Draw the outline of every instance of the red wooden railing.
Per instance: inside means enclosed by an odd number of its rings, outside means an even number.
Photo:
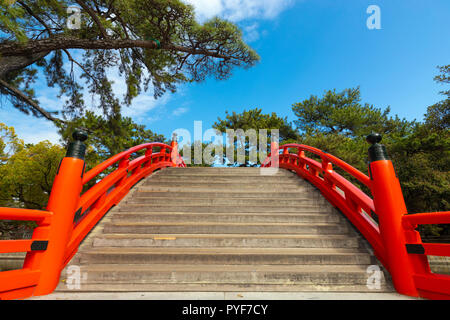
[[[373,145],[369,151],[369,157],[372,161],[369,165],[369,177],[348,164],[332,155],[310,146],[295,144],[288,144],[280,147],[272,143],[272,152],[262,164],[262,168],[277,167],[294,171],[301,177],[307,180],[317,187],[328,201],[342,212],[369,242],[372,247],[377,258],[391,274],[394,286],[399,293],[411,296],[433,299],[450,299],[450,276],[446,275],[435,274],[430,271],[427,255],[450,257],[450,244],[423,244],[420,235],[416,228],[423,224],[450,224],[450,212],[408,214],[398,179],[391,161],[387,157],[384,146],[380,145],[381,137],[374,135],[367,138]],[[373,199],[333,169],[333,165],[338,167],[364,185],[371,191]],[[305,153],[314,154],[320,161],[307,157]],[[374,219],[376,214],[379,223]]]
[[[179,155],[176,140],[170,146],[162,143],[149,143],[134,147],[111,158],[86,173],[84,159],[85,146],[83,142],[88,137],[82,132],[78,131],[74,135],[75,141],[70,146],[66,157],[62,160],[55,179],[46,211],[4,208],[0,208],[0,220],[27,221],[35,221],[38,226],[34,229],[32,240],[6,240],[0,241],[0,253],[25,252],[27,253],[22,269],[10,271],[0,272],[0,299],[21,299],[33,296],[45,295],[53,292],[58,284],[61,271],[75,254],[81,242],[97,223],[113,206],[117,205],[135,184],[156,170],[167,167],[185,167],[185,164]],[[96,183],[81,195],[83,187],[95,179]],[[144,149],[146,154],[131,160],[130,156]],[[99,176],[108,169],[112,170],[114,165],[118,165],[116,169],[104,177]]]

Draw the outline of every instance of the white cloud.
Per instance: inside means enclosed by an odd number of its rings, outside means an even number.
[[[152,93],[146,93],[141,94],[133,100],[132,105],[128,107],[123,105],[122,110],[122,116],[134,118],[137,117],[141,117],[150,111],[151,111],[166,104],[170,100],[170,95],[167,94],[162,97],[158,99],[154,98]]]
[[[148,92],[141,92],[137,97],[132,100],[132,104],[129,106],[122,104],[121,114],[125,117],[131,117],[136,122],[143,120],[143,118],[148,112],[160,107],[162,107],[167,104],[171,97],[170,94],[165,94],[161,97],[155,100],[153,93],[153,86],[150,84]],[[126,94],[127,88],[125,76],[119,74],[118,68],[112,68],[107,71],[107,78],[113,82],[112,89],[116,97],[122,100]],[[101,115],[103,114],[103,110],[99,107],[93,108],[99,105],[99,100],[96,95],[92,100],[92,95],[89,91],[89,88],[85,84],[83,92],[87,108],[96,114]],[[144,77],[146,77],[148,71],[144,69]]]
[[[258,30],[259,25],[258,23],[254,23],[250,25],[245,27],[244,28],[244,40],[247,42],[252,42],[256,41],[260,38],[260,34]]]
[[[219,16],[234,22],[238,22],[247,19],[274,19],[284,10],[289,6],[293,4],[296,0],[185,0],[185,2],[193,5],[200,20],[204,20],[215,16]]]
[[[190,110],[187,108],[182,107],[175,109],[172,114],[175,116],[180,116],[188,112]]]

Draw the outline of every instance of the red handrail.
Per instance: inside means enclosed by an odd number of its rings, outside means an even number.
[[[26,221],[37,221],[35,222],[41,221],[52,216],[52,213],[50,212],[35,210],[24,209],[8,208],[2,208],[0,212],[0,220]]]
[[[273,143],[271,147],[272,152],[262,164],[262,167],[278,167],[294,171],[301,177],[309,181],[319,189],[327,200],[344,214],[370,243],[377,258],[391,274],[395,287],[398,292],[406,295],[423,297],[431,299],[450,299],[450,276],[431,273],[426,255],[444,256],[450,257],[450,244],[422,243],[420,235],[415,229],[421,224],[450,224],[450,212],[443,212],[412,214],[408,215],[398,179],[396,175],[391,161],[387,159],[384,147],[378,144],[382,139],[375,136],[368,136],[368,141],[374,145],[368,150],[371,160],[369,167],[370,178],[350,165],[330,154],[309,146],[297,144],[288,144],[280,147]],[[337,166],[369,188],[373,196],[373,199],[333,170],[333,164]],[[305,151],[312,153],[321,158],[321,163],[305,156]],[[372,218],[375,213],[380,223],[375,222]],[[292,149],[298,150],[291,154]]]
[[[85,148],[83,141],[87,138],[83,132],[77,132],[73,135],[76,141],[71,144],[66,157],[62,160],[55,179],[46,211],[5,208],[0,208],[0,220],[27,221],[35,221],[39,226],[33,230],[33,236],[31,240],[0,240],[0,253],[28,252],[21,270],[0,272],[0,299],[20,299],[32,296],[43,295],[53,292],[59,281],[60,274],[62,270],[75,254],[81,242],[97,223],[113,206],[117,205],[135,184],[152,173],[156,170],[167,167],[185,167],[186,165],[178,153],[178,147],[175,140],[170,146],[162,143],[149,143],[134,147],[107,160],[85,174],[84,154]],[[116,164],[119,166],[81,195],[82,187]],[[129,157],[144,149],[146,154],[133,160]],[[160,152],[152,152],[156,148],[160,148]]]
[[[428,263],[427,256],[439,256],[450,257],[450,244],[436,243],[422,243],[421,239],[416,230],[418,225],[437,224],[450,224],[450,212],[436,212],[432,213],[423,213],[407,215],[403,216],[402,222],[406,235],[412,258],[416,262],[413,266],[415,272],[413,278],[419,295],[431,299],[450,299],[450,275],[435,274],[431,272]]]
[[[30,267],[32,261],[37,261],[41,258],[42,250],[48,242],[48,235],[47,230],[51,223],[53,215],[53,212],[34,210],[7,208],[0,208],[0,220],[21,221],[32,221],[36,222],[38,226],[34,230],[32,240],[4,240],[0,241],[0,253],[27,253],[22,269],[3,272],[0,272],[0,299],[12,299],[23,298],[31,296],[39,281],[41,273],[39,269]]]

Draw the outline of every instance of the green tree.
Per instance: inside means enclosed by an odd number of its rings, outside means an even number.
[[[13,127],[7,127],[4,123],[0,123],[0,166],[6,163],[6,162],[11,155],[17,152],[24,147],[24,142],[18,138]]]
[[[63,148],[57,145],[53,145],[47,141],[35,145],[29,144],[25,145],[23,141],[18,138],[13,127],[8,127],[0,122],[0,207],[11,207],[33,209],[42,209],[46,206],[53,182],[59,163],[65,152]],[[30,236],[32,229],[36,226],[34,222],[28,222],[16,221],[12,222],[4,221],[0,221],[0,239],[16,239]]]
[[[403,137],[414,131],[415,122],[410,122],[397,116],[391,116],[389,107],[383,110],[367,103],[361,104],[361,94],[359,88],[350,88],[338,93],[334,90],[326,91],[323,97],[312,96],[302,102],[293,104],[292,110],[297,117],[295,122],[301,133],[299,142],[319,148],[340,158],[363,172],[367,172],[367,152],[368,146],[365,140],[367,135],[373,132],[381,133],[383,137],[383,143],[389,147],[392,141],[399,137]],[[360,185],[348,176],[345,176],[354,182]]]
[[[83,87],[85,83],[97,106],[107,115],[119,114],[122,105],[130,105],[133,99],[142,92],[152,88],[156,98],[168,91],[175,91],[178,84],[185,82],[202,81],[209,75],[221,80],[229,77],[235,67],[252,67],[260,58],[242,39],[242,32],[237,26],[227,21],[215,18],[201,24],[196,21],[193,7],[178,0],[58,0],[20,0],[14,1],[0,0],[0,92],[10,98],[13,105],[21,111],[58,122],[57,113],[44,109],[36,98],[33,84],[36,80],[38,66],[44,73],[49,87],[59,86],[59,97],[64,101],[63,114],[69,116],[82,116],[85,109]],[[116,97],[112,89],[111,68],[117,68],[126,82],[127,91],[124,97]],[[80,28],[73,28],[73,14],[67,9],[74,5],[80,8]]]
[[[428,108],[427,113],[425,117],[426,123],[431,129],[438,130],[450,130],[450,90],[440,92],[447,98],[433,105]],[[441,74],[435,77],[435,81],[440,84],[450,84],[450,65],[446,65],[448,66],[438,67],[441,73]]]
[[[389,154],[395,164],[397,173],[401,182],[408,209],[411,213],[442,211],[450,210],[450,133],[448,131],[438,131],[432,130],[425,124],[418,124],[413,134],[398,139],[389,146]]]
[[[449,101],[444,101],[428,108],[424,123],[411,122],[391,116],[389,108],[384,111],[367,104],[360,104],[360,89],[347,89],[340,93],[333,91],[326,92],[323,98],[313,96],[309,99],[293,105],[293,110],[299,119],[295,123],[302,129],[300,143],[313,146],[335,155],[363,172],[367,172],[367,153],[368,145],[365,140],[366,135],[372,132],[381,133],[389,155],[393,162],[401,184],[409,213],[429,212],[450,210],[450,132],[448,128],[448,118],[442,117],[441,106]],[[425,235],[437,235],[450,232],[441,226],[427,226],[422,228]],[[337,170],[344,176],[370,194],[368,190],[344,172]],[[445,74],[438,78],[445,79]]]
[[[5,163],[0,166],[0,206],[11,207],[20,207],[30,209],[42,209],[46,206],[51,190],[53,182],[55,176],[61,159],[64,157],[65,149],[58,145],[52,145],[48,140],[34,145],[30,144],[26,145],[17,152],[9,157]]]
[[[267,135],[268,149],[271,141],[271,130],[275,129],[279,130],[279,141],[285,143],[295,141],[299,138],[297,130],[293,128],[291,123],[288,122],[287,118],[281,118],[275,113],[267,114],[263,114],[261,109],[256,108],[248,111],[244,110],[242,113],[238,114],[234,112],[230,115],[227,110],[225,119],[218,118],[218,121],[214,123],[213,128],[222,133],[226,133],[229,130],[243,130],[245,132],[252,129],[255,130],[258,138],[261,134],[261,130],[267,130]],[[250,166],[249,157],[249,148],[250,146],[248,138],[242,136],[237,132],[236,138],[233,141],[235,154],[234,159],[237,159],[237,149],[238,144],[243,145],[246,152],[245,157],[245,166]],[[258,155],[258,162],[252,165],[256,165],[261,162]],[[229,164],[232,165],[236,165],[236,161]]]
[[[339,93],[335,90],[326,92],[321,99],[316,96],[312,96],[308,99],[302,102],[294,104],[292,109],[297,119],[295,123],[300,131],[310,135],[317,133],[346,135],[351,138],[364,137],[372,132],[376,132],[386,135],[405,135],[411,127],[408,121],[399,119],[398,116],[390,117],[390,107],[386,108],[384,111],[369,104],[361,104],[360,89],[358,88],[345,89],[345,90]]]
[[[146,143],[155,142],[168,143],[163,135],[159,135],[144,127],[144,125],[139,125],[133,122],[131,118],[118,115],[107,119],[103,116],[94,114],[93,112],[87,111],[85,117],[74,120],[61,126],[59,132],[62,137],[63,141],[70,141],[73,132],[78,128],[85,128],[89,134],[88,140],[86,142],[87,147],[86,162],[86,168],[88,170],[117,154],[135,146]]]
[[[425,122],[417,124],[413,133],[397,140],[390,150],[392,159],[397,163],[397,172],[402,185],[409,212],[416,213],[421,212],[450,211],[450,205],[450,90],[440,92],[447,98],[429,107],[425,116]],[[450,229],[448,225],[437,226],[432,225],[422,227],[425,234],[436,236],[440,234],[450,235]],[[450,84],[450,66],[439,67],[441,74],[435,77],[436,82],[443,84]]]

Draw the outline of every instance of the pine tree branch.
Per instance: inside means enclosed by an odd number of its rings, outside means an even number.
[[[27,43],[7,42],[0,43],[0,55],[5,56],[18,56],[27,55],[31,53],[45,52],[63,49],[80,49],[93,50],[97,49],[101,50],[104,49],[108,50],[132,48],[157,49],[157,45],[155,41],[124,39],[102,39],[98,40],[84,39],[80,39],[72,37],[62,36],[55,36],[55,37],[39,40],[28,41]],[[204,49],[195,49],[183,46],[161,43],[161,50],[175,51],[189,53],[192,55],[200,55],[227,60],[236,60],[246,62],[246,59],[242,57],[224,54]]]
[[[24,93],[18,89],[9,84],[5,81],[1,79],[0,80],[0,86],[3,87],[6,92],[11,95],[15,97],[23,102],[27,104],[32,108],[38,113],[42,115],[45,118],[53,122],[58,123],[66,123],[62,120],[54,117],[48,112],[43,109],[34,101],[28,96]]]

